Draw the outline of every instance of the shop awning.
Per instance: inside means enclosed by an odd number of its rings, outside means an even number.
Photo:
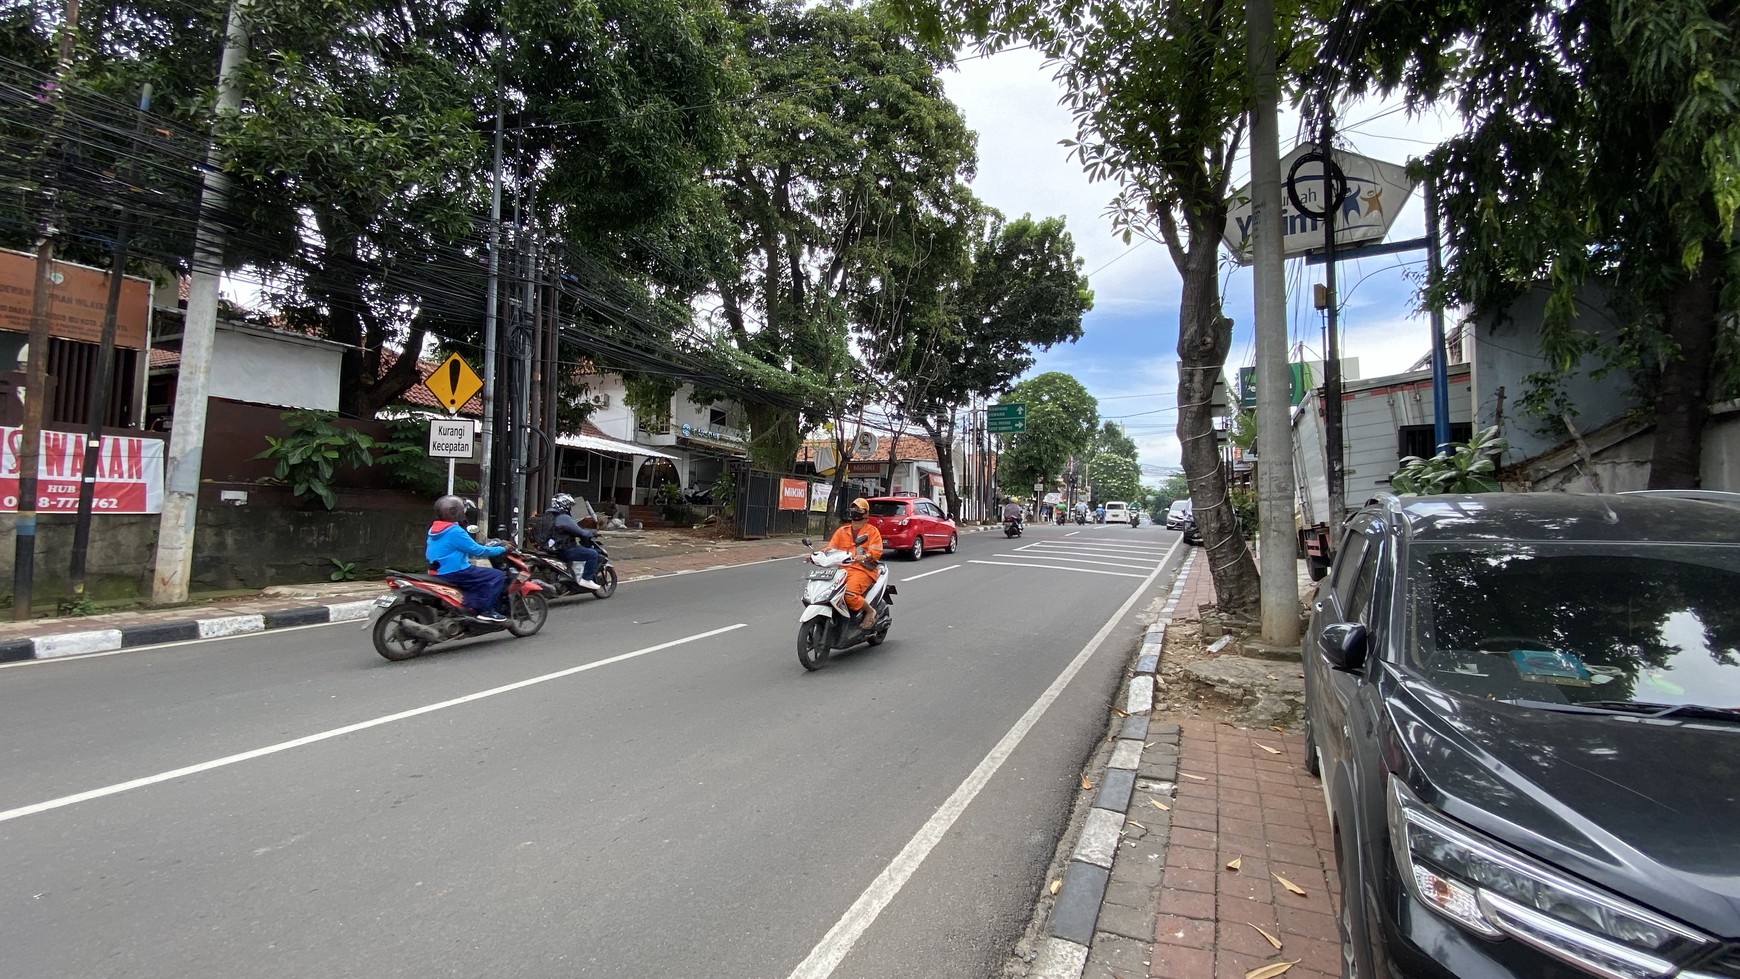
[[[586,434],[563,434],[556,439],[557,444],[566,447],[613,454],[647,456],[674,460],[679,457],[640,444],[623,442],[605,437]]]

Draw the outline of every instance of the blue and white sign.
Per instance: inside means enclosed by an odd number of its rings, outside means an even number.
[[[1336,210],[1335,221],[1337,245],[1382,241],[1416,185],[1402,166],[1336,150],[1333,155],[1346,180],[1346,191]],[[1320,219],[1298,212],[1283,189],[1284,255],[1292,257],[1323,249],[1324,233]],[[1250,228],[1252,213],[1249,184],[1235,192],[1222,238],[1240,266],[1251,263]],[[1309,208],[1319,212],[1323,211],[1324,185],[1321,163],[1311,162],[1300,166],[1295,176],[1296,192]],[[1300,157],[1313,152],[1316,146],[1304,143],[1283,157],[1279,167],[1284,181]]]

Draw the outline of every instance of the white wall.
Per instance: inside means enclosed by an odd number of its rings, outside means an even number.
[[[333,411],[339,407],[339,386],[343,348],[335,344],[220,326],[215,335],[209,395],[249,403]]]

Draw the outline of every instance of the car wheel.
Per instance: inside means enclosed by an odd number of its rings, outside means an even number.
[[[958,533],[951,532],[948,544],[943,552],[951,554],[956,552],[958,545]]]
[[[917,561],[922,559],[924,552],[924,543],[922,535],[916,535],[910,552],[912,560]]]

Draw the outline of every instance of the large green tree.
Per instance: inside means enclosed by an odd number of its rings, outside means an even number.
[[[895,0],[896,12],[940,38],[976,37],[990,51],[1023,41],[1052,59],[1079,132],[1071,147],[1090,176],[1121,187],[1111,209],[1128,234],[1162,242],[1182,278],[1179,320],[1178,435],[1221,606],[1234,613],[1255,613],[1259,598],[1257,569],[1240,534],[1215,445],[1210,392],[1230,349],[1232,323],[1222,310],[1217,253],[1229,206],[1229,180],[1241,144],[1251,85],[1246,58],[1243,5],[1222,0],[1137,0],[1127,3],[1081,3],[1076,0],[972,0],[944,5],[930,0]],[[1292,51],[1299,20],[1297,4],[1280,4],[1279,51]]]
[[[1140,482],[1140,468],[1134,460],[1116,453],[1103,451],[1094,455],[1088,463],[1087,471],[1095,502],[1102,502],[1114,500],[1130,501],[1136,498],[1141,489]]]
[[[736,348],[789,374],[815,398],[809,419],[786,407],[749,406],[757,459],[769,465],[790,465],[805,422],[836,421],[836,432],[846,432],[844,421],[875,399],[869,372],[851,343],[890,328],[922,332],[936,323],[937,308],[889,276],[935,275],[918,259],[928,251],[943,267],[957,260],[959,248],[945,240],[970,200],[958,191],[975,164],[973,136],[940,86],[940,56],[858,10],[835,4],[808,6],[789,0],[746,0],[729,5],[730,16],[741,32],[752,96],[734,107],[739,148],[732,160],[713,171],[728,227],[727,242],[705,271],[719,297],[725,334]]]
[[[1575,324],[1578,291],[1586,281],[1605,279],[1628,301],[1621,340],[1595,351],[1601,361],[1628,369],[1650,399],[1655,426],[1649,487],[1697,487],[1708,404],[1740,391],[1740,268],[1736,216],[1740,208],[1740,5],[1704,0],[1530,0],[1502,5],[1381,1],[1362,6],[1337,59],[1352,91],[1404,92],[1413,106],[1444,97],[1453,100],[1468,128],[1428,153],[1422,165],[1438,177],[1443,209],[1456,246],[1441,284],[1443,298],[1484,311],[1500,311],[1523,290],[1543,283],[1551,292],[1541,343],[1558,372],[1569,372],[1597,344]],[[1549,406],[1553,378],[1533,403]]]
[[[1096,454],[1109,453],[1126,459],[1133,463],[1139,462],[1139,452],[1135,443],[1124,430],[1123,426],[1114,421],[1106,420],[1095,434],[1094,450]]]
[[[1025,404],[1025,432],[999,437],[1001,448],[998,471],[1002,485],[1014,487],[1032,486],[1037,482],[1049,483],[1073,461],[1084,463],[1099,421],[1097,402],[1073,376],[1058,372],[1046,372],[1016,385],[999,400],[1000,404]]]
[[[905,358],[899,370],[891,371],[887,391],[896,414],[921,426],[936,450],[950,513],[961,513],[952,449],[957,439],[956,418],[973,397],[999,395],[1032,366],[1037,352],[1080,337],[1082,317],[1092,305],[1092,295],[1063,218],[1034,219],[1029,215],[1010,221],[988,208],[971,226],[970,263],[946,289],[946,317],[939,330],[890,335]]]

